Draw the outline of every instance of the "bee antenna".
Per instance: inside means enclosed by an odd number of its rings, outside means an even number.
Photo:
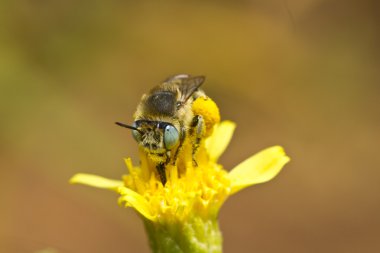
[[[144,132],[135,127],[119,122],[115,122],[116,125],[130,129],[138,131],[140,134],[144,134],[142,133]]]

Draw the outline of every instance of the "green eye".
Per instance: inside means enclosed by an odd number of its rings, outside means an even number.
[[[138,142],[141,142],[141,134],[140,132],[136,130],[132,130],[132,135],[134,139]],[[132,127],[136,128],[137,127],[135,121],[132,126]]]
[[[171,149],[178,143],[179,139],[179,134],[177,130],[174,126],[170,125],[167,125],[164,130],[164,144],[166,149],[169,150]]]

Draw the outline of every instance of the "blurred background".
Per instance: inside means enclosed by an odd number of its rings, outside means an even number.
[[[245,190],[227,201],[220,212],[220,222],[224,237],[224,252],[380,252],[380,156],[378,152],[380,137],[379,75],[380,59],[380,4],[376,1],[301,0],[175,1],[84,1],[4,0],[0,4],[0,253],[36,252],[57,253],[149,252],[143,224],[133,210],[118,207],[116,194],[87,187],[68,185],[68,179],[77,172],[93,173],[116,179],[127,171],[122,158],[131,157],[137,162],[136,144],[128,131],[114,125],[115,121],[132,122],[132,115],[143,93],[169,76],[178,73],[202,74],[208,76],[203,89],[220,105],[222,117],[237,122],[238,126],[233,140],[220,162],[229,170],[248,156],[268,146],[279,144],[285,147],[292,160],[274,181]]]

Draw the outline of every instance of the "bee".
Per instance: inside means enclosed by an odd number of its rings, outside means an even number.
[[[192,109],[192,104],[198,97],[207,97],[200,87],[205,80],[205,76],[192,76],[185,74],[180,74],[169,78],[162,83],[152,88],[148,93],[143,95],[134,115],[134,122],[131,126],[116,121],[116,125],[131,129],[133,137],[137,142],[140,148],[144,150],[155,164],[161,182],[164,186],[167,180],[165,170],[166,165],[171,162],[175,164],[176,160],[186,136],[191,136],[193,145],[192,156],[193,154],[193,163],[197,165],[194,156],[204,131],[205,125],[201,115],[195,115]]]

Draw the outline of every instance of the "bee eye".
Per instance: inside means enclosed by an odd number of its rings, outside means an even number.
[[[166,149],[169,150],[171,149],[178,143],[179,139],[179,134],[177,130],[174,126],[170,125],[168,125],[165,127],[164,134],[164,144]]]
[[[132,130],[132,135],[134,139],[138,142],[141,142],[141,134],[140,132],[136,130]],[[136,123],[133,123],[132,127],[133,126],[135,128],[137,128]]]

